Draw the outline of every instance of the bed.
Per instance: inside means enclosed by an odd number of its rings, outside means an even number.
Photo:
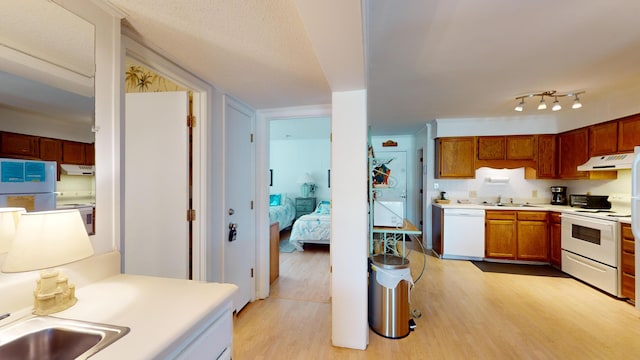
[[[304,215],[297,219],[293,225],[289,241],[298,251],[303,251],[303,245],[306,243],[325,244],[330,244],[330,203],[327,201],[322,201],[317,206],[315,211],[309,214]]]
[[[271,194],[270,197],[269,216],[270,224],[277,222],[279,223],[279,232],[286,228],[290,227],[295,217],[296,210],[294,201],[286,195],[282,194]]]

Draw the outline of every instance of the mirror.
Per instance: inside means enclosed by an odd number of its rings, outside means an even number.
[[[90,144],[94,142],[93,130],[95,110],[94,99],[95,47],[95,26],[52,1],[44,0],[21,0],[3,3],[0,15],[0,120],[0,131],[21,134],[31,135]],[[75,187],[74,191],[67,191],[72,195],[87,195],[95,200],[95,180],[91,177],[69,176],[71,185],[66,184],[62,176],[55,189],[59,192]]]

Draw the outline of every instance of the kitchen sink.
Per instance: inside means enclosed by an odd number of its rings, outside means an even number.
[[[486,202],[482,205],[489,206],[508,207],[538,207],[538,205],[536,205],[525,203],[490,203]]]
[[[128,333],[130,329],[126,327],[59,318],[48,316],[32,316],[19,320],[0,328],[0,359],[86,359],[114,342]]]

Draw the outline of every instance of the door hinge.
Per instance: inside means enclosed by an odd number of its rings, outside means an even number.
[[[251,273],[250,271],[251,275],[250,273],[252,279],[254,276],[254,270],[255,269],[251,268]]]
[[[196,213],[195,209],[188,209],[187,212],[187,220],[188,222],[195,221],[196,219]]]
[[[254,135],[252,132],[250,135],[250,142],[253,143],[254,141]]]
[[[254,208],[254,201],[252,201],[254,200],[250,201],[250,209],[253,210]]]
[[[195,116],[191,115],[188,115],[187,118],[187,126],[190,128],[195,128],[196,126],[196,120]]]

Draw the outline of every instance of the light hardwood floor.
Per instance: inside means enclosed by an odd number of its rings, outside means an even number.
[[[270,298],[248,304],[235,318],[233,359],[405,359],[640,359],[640,313],[630,304],[613,298],[571,278],[504,274],[483,272],[469,261],[441,260],[432,256],[426,256],[426,273],[412,291],[412,307],[422,311],[422,318],[416,319],[417,327],[407,338],[397,340],[385,339],[370,331],[369,347],[364,351],[333,347],[331,343],[331,309],[329,293],[329,254],[325,247],[314,246],[303,252],[281,253],[280,277],[272,286]],[[421,252],[413,251],[409,256],[414,279],[419,275],[423,262]]]

